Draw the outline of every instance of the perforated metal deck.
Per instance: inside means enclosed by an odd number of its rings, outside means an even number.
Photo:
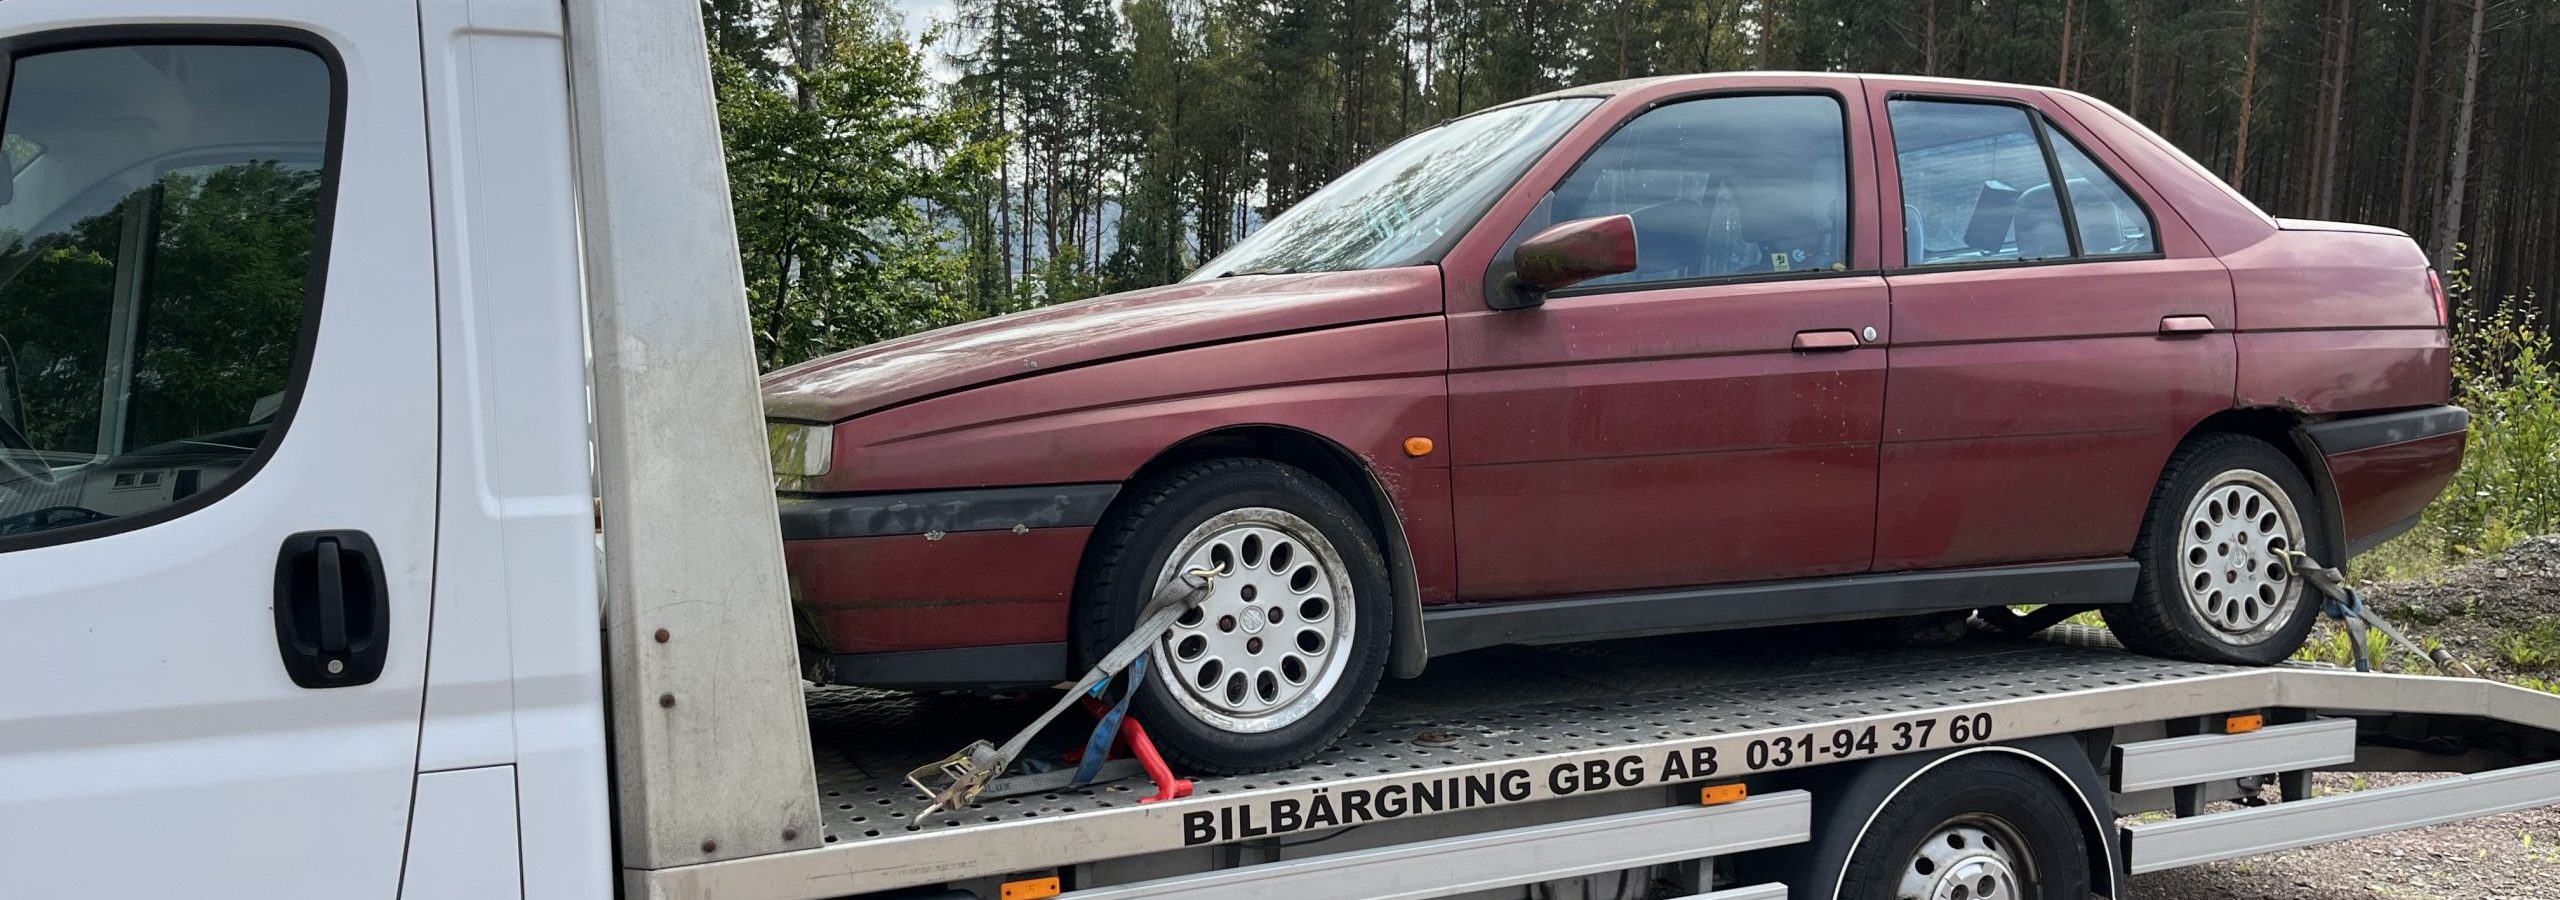
[[[824,800],[824,847],[631,873],[633,896],[735,900],[814,900],[1113,860],[1187,860],[1178,871],[1203,871],[1233,845],[1280,846],[1279,837],[1379,824],[1410,837],[1497,807],[1523,814],[1566,795],[1651,789],[1662,804],[1682,804],[1671,790],[1722,779],[1872,758],[2254,709],[2476,724],[2525,761],[2560,760],[2560,697],[2485,681],[2294,667],[2246,669],[2157,660],[2120,651],[2100,633],[2066,629],[2042,639],[2009,639],[1982,632],[1952,646],[1861,646],[1856,628],[1695,635],[1549,647],[1500,647],[1433,661],[1425,678],[1387,684],[1348,737],[1304,765],[1263,775],[1202,779],[1192,798],[1143,805],[1144,782],[984,802],[911,829],[904,823],[920,803],[901,781],[904,772],[979,739],[1000,739],[1038,713],[1040,702],[825,689],[808,694],[818,787]],[[1071,715],[1030,754],[1050,758],[1078,743],[1084,726]]]
[[[1216,795],[1469,763],[1496,762],[1585,749],[1732,733],[2244,670],[2148,658],[2116,650],[2102,632],[2065,630],[2057,639],[2014,640],[1981,633],[1957,645],[1840,647],[1858,641],[1855,629],[1689,635],[1570,645],[1499,647],[1433,661],[1423,678],[1388,681],[1346,738],[1302,766],[1260,775],[1198,779],[1197,794]],[[909,833],[1134,805],[1153,790],[1142,777],[1085,790],[986,801],[909,828],[906,819],[922,805],[903,773],[980,738],[999,742],[1049,702],[1045,697],[1018,701],[829,688],[808,695],[828,844],[860,843]],[[1091,719],[1071,714],[1039,739],[1025,757],[1052,759],[1080,744]]]

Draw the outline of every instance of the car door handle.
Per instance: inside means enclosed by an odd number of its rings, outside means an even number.
[[[1857,332],[1844,329],[1799,331],[1794,336],[1791,349],[1801,352],[1844,351],[1855,349],[1862,343]]]
[[[2163,336],[2182,336],[2206,334],[2217,330],[2211,317],[2199,315],[2173,315],[2164,317],[2160,320],[2159,333]]]
[[[273,605],[278,646],[287,675],[304,688],[335,688],[370,683],[381,674],[387,654],[388,614],[386,576],[378,549],[368,535],[358,530],[301,532],[286,538],[279,552]]]

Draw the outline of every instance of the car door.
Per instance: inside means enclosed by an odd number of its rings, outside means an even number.
[[[1768,84],[1687,97],[1620,97],[1601,110],[1634,109],[1593,125],[1608,135],[1511,226],[1490,271],[1487,290],[1499,290],[1509,248],[1553,223],[1627,213],[1637,230],[1637,270],[1551,292],[1535,309],[1466,309],[1454,292],[1450,314],[1452,475],[1460,594],[1467,601],[1569,595],[1864,571],[1872,547],[1876,455],[1882,412],[1886,290],[1875,270],[1871,224],[1853,220],[1869,153],[1855,81],[1816,90],[1773,79]]]
[[[1884,216],[1902,238],[1886,241],[1894,332],[1886,401],[1875,561],[1879,571],[2107,557],[2129,553],[2150,493],[2170,451],[2189,427],[2230,404],[2234,389],[2233,302],[2225,269],[2150,188],[2034,89],[1869,80],[1869,96],[1877,126]]]
[[[436,473],[436,342],[416,9],[329,0],[241,0],[224,6],[225,19],[304,25],[202,24],[204,6],[123,0],[16,0],[0,5],[0,44],[10,61],[4,122],[11,185],[0,205],[0,331],[12,400],[0,438],[0,888],[9,897],[390,896],[397,892],[418,744]]]

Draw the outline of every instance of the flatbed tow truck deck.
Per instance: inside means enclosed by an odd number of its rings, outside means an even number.
[[[825,842],[819,849],[662,870],[647,876],[652,895],[798,898],[979,881],[983,897],[1006,877],[1062,873],[1074,896],[1140,896],[1264,886],[1269,896],[1438,896],[1667,861],[1622,830],[1672,831],[1675,823],[1620,821],[1626,817],[1759,812],[1756,825],[1718,828],[1731,852],[1805,840],[1809,806],[1781,773],[1877,757],[1932,754],[2058,735],[2080,736],[2107,782],[2091,827],[2113,873],[2145,871],[2559,802],[2560,697],[2478,680],[2373,674],[2310,666],[2252,669],[2161,660],[2120,651],[2103,632],[2065,626],[2039,639],[2012,639],[1981,631],[1952,646],[1888,646],[1827,634],[1727,633],[1571,645],[1499,647],[1435,661],[1421,678],[1389,684],[1344,741],[1296,768],[1252,775],[1197,779],[1194,797],[1148,804],[1144,779],[980,802],[909,825],[922,803],[905,772],[975,738],[998,737],[1029,718],[1040,702],[818,688],[807,695]],[[1582,863],[1509,845],[1485,862],[1536,857],[1513,875],[1482,871],[1390,892],[1356,862],[1360,854],[1454,852],[1431,845],[1514,833],[1522,840],[1604,832]],[[2359,769],[2473,773],[2382,792],[2309,801],[2308,770]],[[2200,815],[2202,802],[2242,796],[2241,778],[2282,775],[2290,802]],[[1723,808],[1699,806],[1701,785],[1751,781],[1752,799]],[[1070,716],[1027,755],[1051,759],[1080,737]],[[2162,823],[2119,826],[2115,818],[2161,808],[2191,813]],[[2260,716],[2264,730],[2225,734],[2224,716]],[[1711,888],[1709,867],[1694,867],[1697,890]],[[1690,837],[1690,859],[1716,855]],[[1412,857],[1399,872],[1442,866]],[[1333,858],[1352,871],[1308,869]]]

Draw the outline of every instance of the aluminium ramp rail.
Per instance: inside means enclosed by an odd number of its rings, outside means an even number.
[[[985,801],[914,829],[903,822],[919,802],[898,779],[906,767],[964,736],[999,732],[1028,715],[1021,706],[954,698],[822,689],[810,697],[826,844],[814,849],[651,872],[634,880],[635,896],[678,898],[823,898],[1295,835],[1617,791],[1669,788],[1880,756],[2245,711],[2276,708],[2465,717],[2560,733],[2560,697],[2487,682],[2306,668],[2247,669],[2160,660],[2093,646],[1980,637],[1949,647],[1825,649],[1838,635],[1802,636],[1761,633],[1681,636],[1566,646],[1496,648],[1440,660],[1419,680],[1389,683],[1345,740],[1300,767],[1257,775],[1200,779],[1193,798],[1141,806],[1131,785]]]

